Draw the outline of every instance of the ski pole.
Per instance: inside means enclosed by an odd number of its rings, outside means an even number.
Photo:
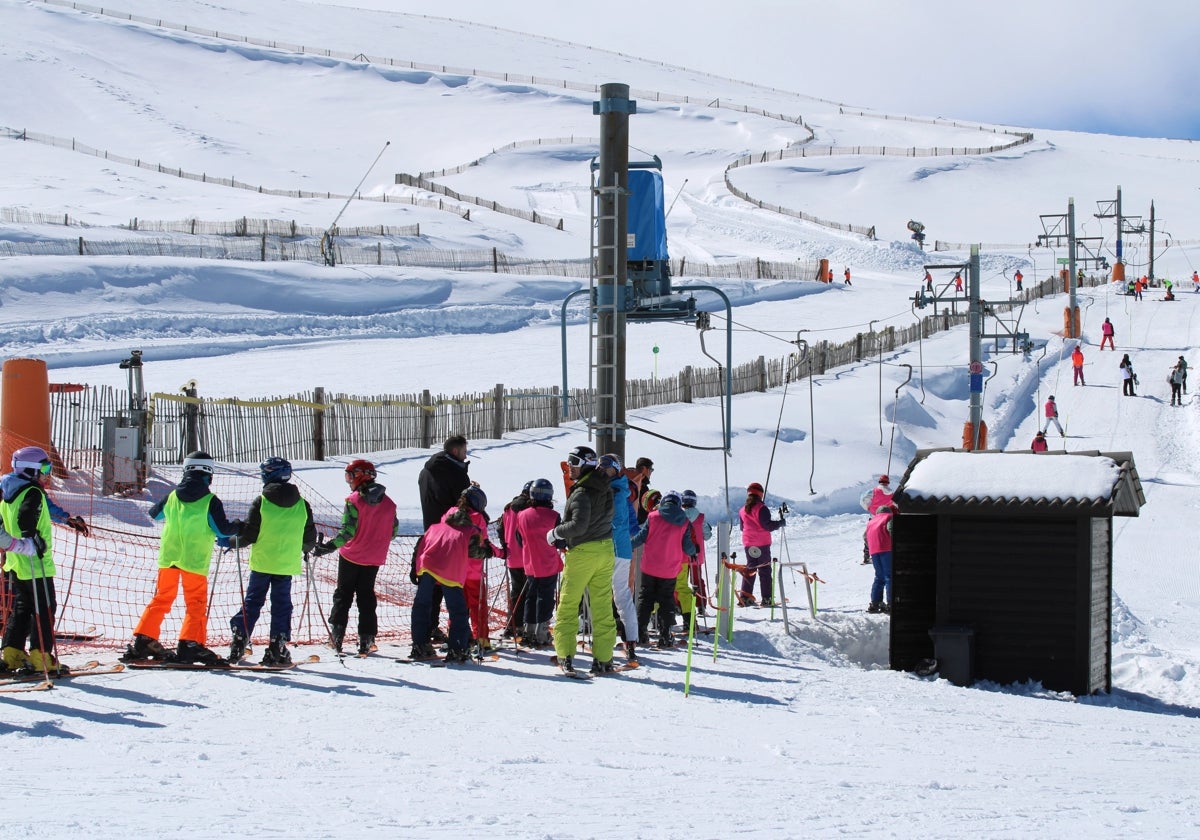
[[[690,693],[690,684],[692,660],[695,632],[695,609],[692,610],[689,626],[687,653],[685,670],[684,695],[686,698]]]
[[[215,588],[215,583],[218,577],[222,558],[226,550],[222,550],[217,556],[217,561],[212,576],[208,594],[208,600],[206,606],[206,627],[211,614],[211,610],[213,602],[213,591]]]
[[[78,554],[79,532],[75,530],[74,550],[70,574],[68,580],[68,587],[63,601],[60,608],[57,612],[54,624],[54,630],[57,634],[58,619],[65,613],[70,600],[70,596],[72,591],[76,568],[78,564]]]
[[[48,666],[48,653],[46,647],[45,635],[37,591],[37,578],[33,573],[31,561],[31,578],[30,582],[34,605],[34,620],[40,648],[42,655],[42,670],[46,683],[53,687],[50,681]],[[44,582],[44,564],[42,554],[44,552],[35,549],[40,573]],[[24,647],[24,639],[20,644]],[[45,593],[48,597],[48,588]]]
[[[241,614],[247,648],[250,644],[250,632],[248,626],[248,618],[246,608],[246,594],[244,585],[242,568],[240,562],[240,544],[235,551],[235,563],[237,567],[240,596],[241,596]]]

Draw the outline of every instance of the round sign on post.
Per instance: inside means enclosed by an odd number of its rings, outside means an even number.
[[[969,364],[969,373],[973,375],[977,375],[982,373],[984,369],[983,363],[978,361],[974,361]]]

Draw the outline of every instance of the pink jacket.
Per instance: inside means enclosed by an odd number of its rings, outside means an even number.
[[[417,574],[429,573],[444,586],[462,587],[467,579],[469,563],[468,548],[471,537],[476,531],[474,524],[454,526],[445,521],[458,511],[454,508],[447,512],[441,521],[431,526],[422,538],[416,561]]]
[[[474,510],[470,510],[470,517],[477,530],[478,537],[472,538],[492,547],[492,556],[500,556],[501,552],[495,545],[490,543],[487,534],[488,522],[484,515]],[[471,581],[477,581],[482,580],[484,560],[480,558],[469,558],[468,574],[466,580]]]
[[[643,548],[641,568],[643,573],[660,578],[676,578],[687,559],[683,546],[684,533],[692,526],[687,520],[682,524],[674,524],[664,519],[659,510],[654,510],[647,519],[647,531]]]
[[[503,535],[506,552],[505,559],[508,568],[524,568],[524,546],[516,539],[517,529],[517,516],[519,511],[508,509],[503,512],[500,523]]]
[[[525,568],[526,575],[537,578],[551,577],[561,572],[563,568],[562,558],[558,549],[546,543],[546,533],[561,523],[561,516],[551,507],[531,506],[517,513],[517,534],[523,544]]]
[[[365,566],[381,566],[385,564],[390,543],[396,532],[396,504],[385,494],[377,504],[368,504],[357,490],[347,498],[347,502],[354,505],[357,511],[357,522],[354,535],[338,549],[340,554],[346,561]]]
[[[892,538],[890,528],[893,515],[891,512],[874,514],[868,525],[866,531],[866,536],[869,554],[873,554],[892,551]]]
[[[1046,417],[1049,418],[1058,416],[1057,406],[1055,400],[1047,400],[1044,408]]]
[[[775,528],[768,528],[762,524],[761,516],[764,506],[763,501],[756,501],[747,512],[745,506],[738,510],[741,524],[743,546],[769,546],[772,542],[771,532],[784,524],[780,521],[771,521]]]

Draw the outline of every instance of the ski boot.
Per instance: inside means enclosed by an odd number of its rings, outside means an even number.
[[[247,639],[243,632],[239,629],[232,630],[232,637],[228,659],[229,663],[236,663],[240,661],[245,657],[247,645]]]
[[[53,654],[34,649],[29,652],[29,659],[32,669],[36,672],[43,672],[47,673],[51,676],[62,676],[70,673],[70,669],[66,666],[60,663]]]
[[[431,642],[435,644],[446,644],[449,640],[447,635],[440,627],[435,624],[431,632]]]
[[[875,601],[871,601],[867,609],[867,613],[875,614],[884,612],[884,610],[881,602]]]
[[[329,638],[329,645],[334,651],[340,655],[343,651],[343,644],[345,629],[345,625],[330,624],[329,629],[330,633]]]
[[[3,666],[2,670],[7,671],[26,671],[31,670],[31,665],[30,660],[23,648],[18,648],[14,646],[4,647],[2,653],[2,660]]]
[[[141,634],[135,634],[132,641],[127,647],[125,654],[121,657],[121,661],[143,660],[174,661],[176,657],[174,653],[165,649],[157,639]]]
[[[573,664],[573,660],[571,656],[557,658],[557,665],[562,673],[568,676],[575,676],[577,672]]]
[[[594,659],[590,669],[590,673],[597,676],[611,674],[617,670],[611,659],[605,662]]]
[[[455,648],[450,648],[446,654],[445,661],[448,663],[466,663],[471,660],[469,651]]]
[[[433,645],[427,642],[422,644],[414,643],[410,649],[409,658],[414,661],[436,659],[438,656],[437,652]]]
[[[670,630],[660,631],[660,633],[656,647],[661,650],[671,649],[675,647],[675,640]]]
[[[223,667],[228,666],[228,662],[213,651],[195,641],[189,640],[179,640],[176,655],[176,661],[189,664],[200,664],[210,667]]]
[[[358,645],[358,654],[361,658],[367,656],[375,646],[375,636],[371,634],[360,634]]]
[[[636,654],[636,644],[630,640],[625,643],[625,655],[627,664],[636,666],[636,665],[640,664]]]
[[[282,635],[273,636],[260,664],[267,666],[283,666],[292,664],[290,653],[287,645],[287,641],[286,637]]]

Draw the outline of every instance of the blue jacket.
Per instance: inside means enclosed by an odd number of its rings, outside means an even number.
[[[619,474],[610,481],[614,500],[612,526],[615,556],[627,559],[633,558],[631,538],[638,530],[637,514],[630,497],[630,489],[627,477],[623,474]]]

